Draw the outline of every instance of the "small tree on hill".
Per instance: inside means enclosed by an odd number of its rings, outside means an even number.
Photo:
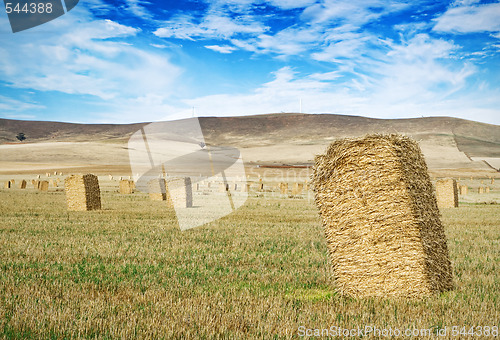
[[[25,134],[21,132],[22,133],[18,133],[16,136],[17,139],[22,142],[23,141],[26,139]]]

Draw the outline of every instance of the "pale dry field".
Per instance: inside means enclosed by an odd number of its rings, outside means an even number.
[[[477,204],[478,199],[463,200],[459,209],[445,209],[442,213],[454,272],[455,290],[419,300],[393,299],[353,299],[339,296],[331,279],[322,227],[315,206],[308,198],[293,199],[254,192],[244,206],[232,214],[205,226],[182,232],[178,228],[172,211],[165,209],[164,202],[151,202],[145,194],[118,195],[116,182],[102,180],[103,210],[91,212],[66,212],[63,188],[51,188],[48,194],[29,189],[0,189],[0,335],[5,338],[157,338],[161,339],[236,338],[299,338],[303,329],[356,328],[370,326],[381,328],[446,330],[451,338],[451,327],[499,326],[500,314],[500,209],[498,204]],[[478,200],[486,202],[499,193],[496,188],[486,200],[483,195]]]

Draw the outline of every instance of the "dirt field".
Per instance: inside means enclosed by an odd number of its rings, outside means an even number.
[[[472,326],[475,334],[498,334],[500,315],[500,275],[498,269],[500,262],[500,179],[493,183],[486,178],[461,178],[460,182],[470,186],[469,194],[460,198],[460,207],[442,211],[454,273],[455,290],[421,300],[353,299],[338,296],[331,279],[322,227],[310,195],[306,192],[295,199],[275,192],[271,182],[263,192],[252,191],[246,204],[231,215],[202,227],[182,232],[177,227],[173,211],[166,209],[163,202],[150,201],[146,194],[119,195],[117,180],[101,175],[103,210],[91,212],[67,212],[63,187],[52,187],[45,194],[32,188],[31,181],[35,175],[0,175],[0,335],[7,338],[175,338],[179,339],[218,338],[298,338],[304,335],[313,335],[317,328],[324,335],[335,335],[339,328],[369,330],[374,328],[416,332],[425,338],[434,338],[436,332],[444,330],[450,339],[454,332],[469,332]],[[12,178],[16,180],[16,188],[4,190],[3,182]],[[492,188],[488,194],[479,194],[473,189],[487,184]],[[23,178],[28,181],[28,189],[18,189],[17,184]],[[60,176],[41,174],[42,179],[65,178]]]

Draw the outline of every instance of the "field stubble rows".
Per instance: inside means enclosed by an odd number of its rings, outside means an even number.
[[[321,223],[314,205],[303,199],[250,198],[245,206],[228,216],[206,226],[182,232],[177,228],[173,212],[164,208],[164,202],[149,201],[145,194],[123,195],[108,191],[103,192],[103,210],[91,212],[66,212],[64,192],[43,193],[32,190],[2,190],[0,197],[0,335],[15,338],[47,337],[118,338],[280,338],[297,337],[299,327],[314,328],[355,328],[370,325],[382,328],[440,328],[446,326],[498,326],[500,318],[500,234],[498,205],[472,205],[442,211],[454,273],[455,290],[420,300],[354,299],[338,296],[332,284]]]

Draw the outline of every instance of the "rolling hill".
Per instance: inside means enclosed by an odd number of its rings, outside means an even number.
[[[450,117],[431,117],[411,119],[376,119],[354,116],[323,114],[302,114],[287,113],[232,117],[204,117],[198,118],[207,144],[234,146],[241,150],[245,162],[249,164],[310,164],[315,154],[321,153],[331,141],[341,137],[359,136],[369,133],[400,133],[408,135],[419,142],[430,168],[465,169],[491,169],[482,159],[488,159],[490,163],[500,158],[500,126],[487,124]],[[149,123],[123,124],[79,124],[55,122],[31,121],[0,119],[0,172],[16,166],[43,168],[66,167],[90,165],[99,166],[128,166],[127,140],[132,134]],[[25,142],[19,143],[15,137],[19,132],[23,132],[27,138]]]

